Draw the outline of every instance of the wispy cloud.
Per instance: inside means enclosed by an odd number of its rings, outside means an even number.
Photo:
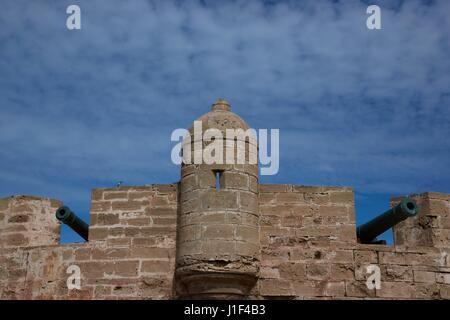
[[[229,100],[234,110],[255,128],[280,128],[281,149],[280,172],[278,176],[264,177],[263,182],[280,182],[351,185],[363,192],[405,193],[429,190],[450,191],[450,33],[450,1],[375,1],[382,7],[382,31],[368,31],[365,25],[367,3],[359,1],[286,1],[270,3],[259,1],[132,1],[77,1],[82,11],[82,31],[68,31],[65,27],[67,1],[2,1],[0,16],[0,194],[21,193],[42,193],[67,198],[82,198],[89,187],[113,184],[120,179],[128,183],[152,183],[176,181],[179,177],[178,168],[170,163],[170,133],[175,128],[188,127],[195,118],[208,111],[211,103],[219,96]]]

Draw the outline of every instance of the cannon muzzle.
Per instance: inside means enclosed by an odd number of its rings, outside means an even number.
[[[58,208],[55,215],[58,220],[67,225],[84,239],[88,242],[89,225],[82,220],[72,211],[66,206],[60,206],[62,207]]]
[[[408,198],[404,198],[399,204],[382,214],[378,216],[372,220],[358,227],[357,228],[357,237],[360,243],[367,244],[372,243],[376,241],[376,237],[405,219],[415,216],[419,212],[419,208],[414,200]]]

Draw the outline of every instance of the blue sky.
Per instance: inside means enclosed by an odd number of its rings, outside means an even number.
[[[261,176],[261,183],[288,183],[312,185],[342,185],[355,187],[358,224],[387,209],[389,196],[427,191],[450,192],[450,32],[450,1],[168,1],[48,1],[5,0],[1,2],[0,18],[0,197],[15,194],[34,194],[61,199],[87,221],[92,187],[113,187],[120,179],[126,184],[172,183],[179,180],[179,168],[170,161],[172,129],[188,127],[193,120],[210,109],[211,103],[218,97],[227,98],[235,112],[242,116],[253,128],[280,128],[280,171],[276,176]],[[66,28],[66,7],[71,4],[80,5],[82,15],[82,30],[70,31]],[[373,31],[366,29],[367,4],[378,4],[382,11],[382,29]],[[79,241],[78,237],[64,227],[62,241]]]

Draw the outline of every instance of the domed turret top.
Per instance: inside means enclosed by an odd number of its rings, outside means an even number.
[[[221,98],[218,98],[212,106],[212,111],[231,111],[231,108],[229,103],[225,100]]]
[[[204,131],[211,128],[219,129],[225,133],[225,129],[242,129],[246,130],[250,128],[245,121],[237,115],[231,111],[231,105],[225,100],[219,97],[212,105],[211,111],[203,115],[195,121],[202,121],[202,130]],[[193,134],[193,125],[189,130],[190,133]]]

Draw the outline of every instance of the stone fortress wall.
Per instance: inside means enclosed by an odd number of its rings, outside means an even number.
[[[92,194],[89,234],[89,241],[84,243],[59,244],[59,223],[55,217],[55,211],[62,203],[56,200],[31,196],[13,196],[0,199],[0,299],[169,299],[192,298],[295,299],[450,299],[450,194],[429,192],[410,196],[420,206],[420,213],[394,227],[394,246],[357,243],[353,189],[346,187],[310,186],[279,184],[257,184],[257,167],[236,166],[219,168],[223,178],[219,191],[214,186],[214,177],[208,168],[191,165],[183,168],[181,183],[93,189]],[[366,285],[368,265],[378,265],[381,272],[381,289],[369,289]],[[79,266],[81,273],[81,288],[69,290],[67,286],[67,268],[72,265]],[[217,124],[218,115],[228,120],[236,118],[222,100],[212,113],[214,117],[204,116],[202,120],[214,119]],[[392,198],[391,207],[402,199]],[[222,123],[240,123],[233,120]]]

